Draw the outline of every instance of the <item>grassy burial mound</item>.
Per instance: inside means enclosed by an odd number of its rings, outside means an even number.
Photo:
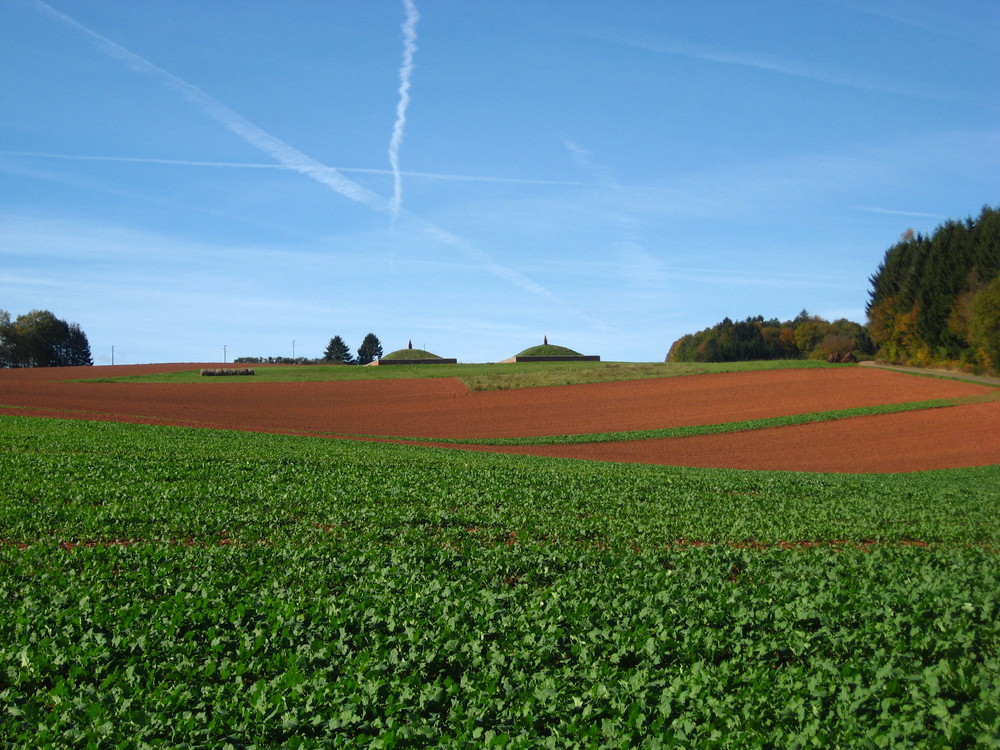
[[[410,347],[394,351],[376,361],[378,365],[425,364],[456,364],[458,359],[452,358],[444,358],[422,349],[416,349]]]
[[[596,355],[583,355],[576,351],[562,346],[546,343],[523,350],[507,362],[567,361],[600,361],[600,357]]]

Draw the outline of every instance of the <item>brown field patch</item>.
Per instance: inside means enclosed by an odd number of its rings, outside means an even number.
[[[729,422],[932,399],[972,397],[996,392],[985,385],[858,367],[747,372],[486,392],[470,392],[459,380],[449,378],[289,383],[258,382],[169,384],[69,382],[75,378],[198,369],[202,364],[0,370],[0,413],[204,427],[295,434],[312,433],[460,439],[543,436],[643,430]],[[897,472],[1000,463],[1000,401],[739,433],[659,440],[556,446],[490,447],[492,451],[612,461],[733,468],[856,472]]]
[[[605,461],[713,468],[856,473],[892,473],[969,467],[1000,463],[1000,400],[946,408],[862,417],[751,431],[689,437],[572,445],[499,447],[490,450],[521,454]]]

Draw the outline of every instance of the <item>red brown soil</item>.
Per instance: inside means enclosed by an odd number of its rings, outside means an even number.
[[[473,393],[455,378],[311,382],[307,383],[217,382],[178,384],[71,382],[75,379],[197,369],[197,364],[26,370],[0,370],[0,413],[233,429],[294,434],[357,435],[466,439],[597,433],[712,424],[929,399],[988,396],[997,392],[988,386],[868,368],[801,369],[748,372]],[[896,472],[1000,464],[1000,400],[944,408],[713,436],[556,446],[489,447],[491,451],[612,461],[729,468],[853,472]]]
[[[576,445],[500,447],[491,450],[524,454],[620,462],[720,468],[822,472],[889,473],[965,467],[1000,463],[1000,400],[940,409],[907,412],[734,433],[677,438]]]

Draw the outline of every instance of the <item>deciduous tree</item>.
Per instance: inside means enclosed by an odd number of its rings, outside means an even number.
[[[47,310],[33,310],[11,322],[9,314],[3,311],[0,315],[0,364],[6,367],[39,367],[93,365],[89,344],[86,336],[77,324],[68,324]]]

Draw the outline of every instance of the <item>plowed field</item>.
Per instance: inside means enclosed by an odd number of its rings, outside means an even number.
[[[356,435],[440,439],[471,439],[602,433],[714,424],[933,399],[987,396],[998,392],[989,386],[869,368],[848,367],[831,369],[772,370],[474,393],[454,378],[289,383],[215,382],[176,384],[73,382],[97,374],[93,368],[0,370],[0,413],[192,426],[297,434]],[[717,435],[590,444],[477,448],[505,452],[600,460],[727,468],[851,472],[896,472],[1000,464],[1000,400],[990,400],[951,407]],[[101,377],[196,369],[199,364],[100,367]]]

